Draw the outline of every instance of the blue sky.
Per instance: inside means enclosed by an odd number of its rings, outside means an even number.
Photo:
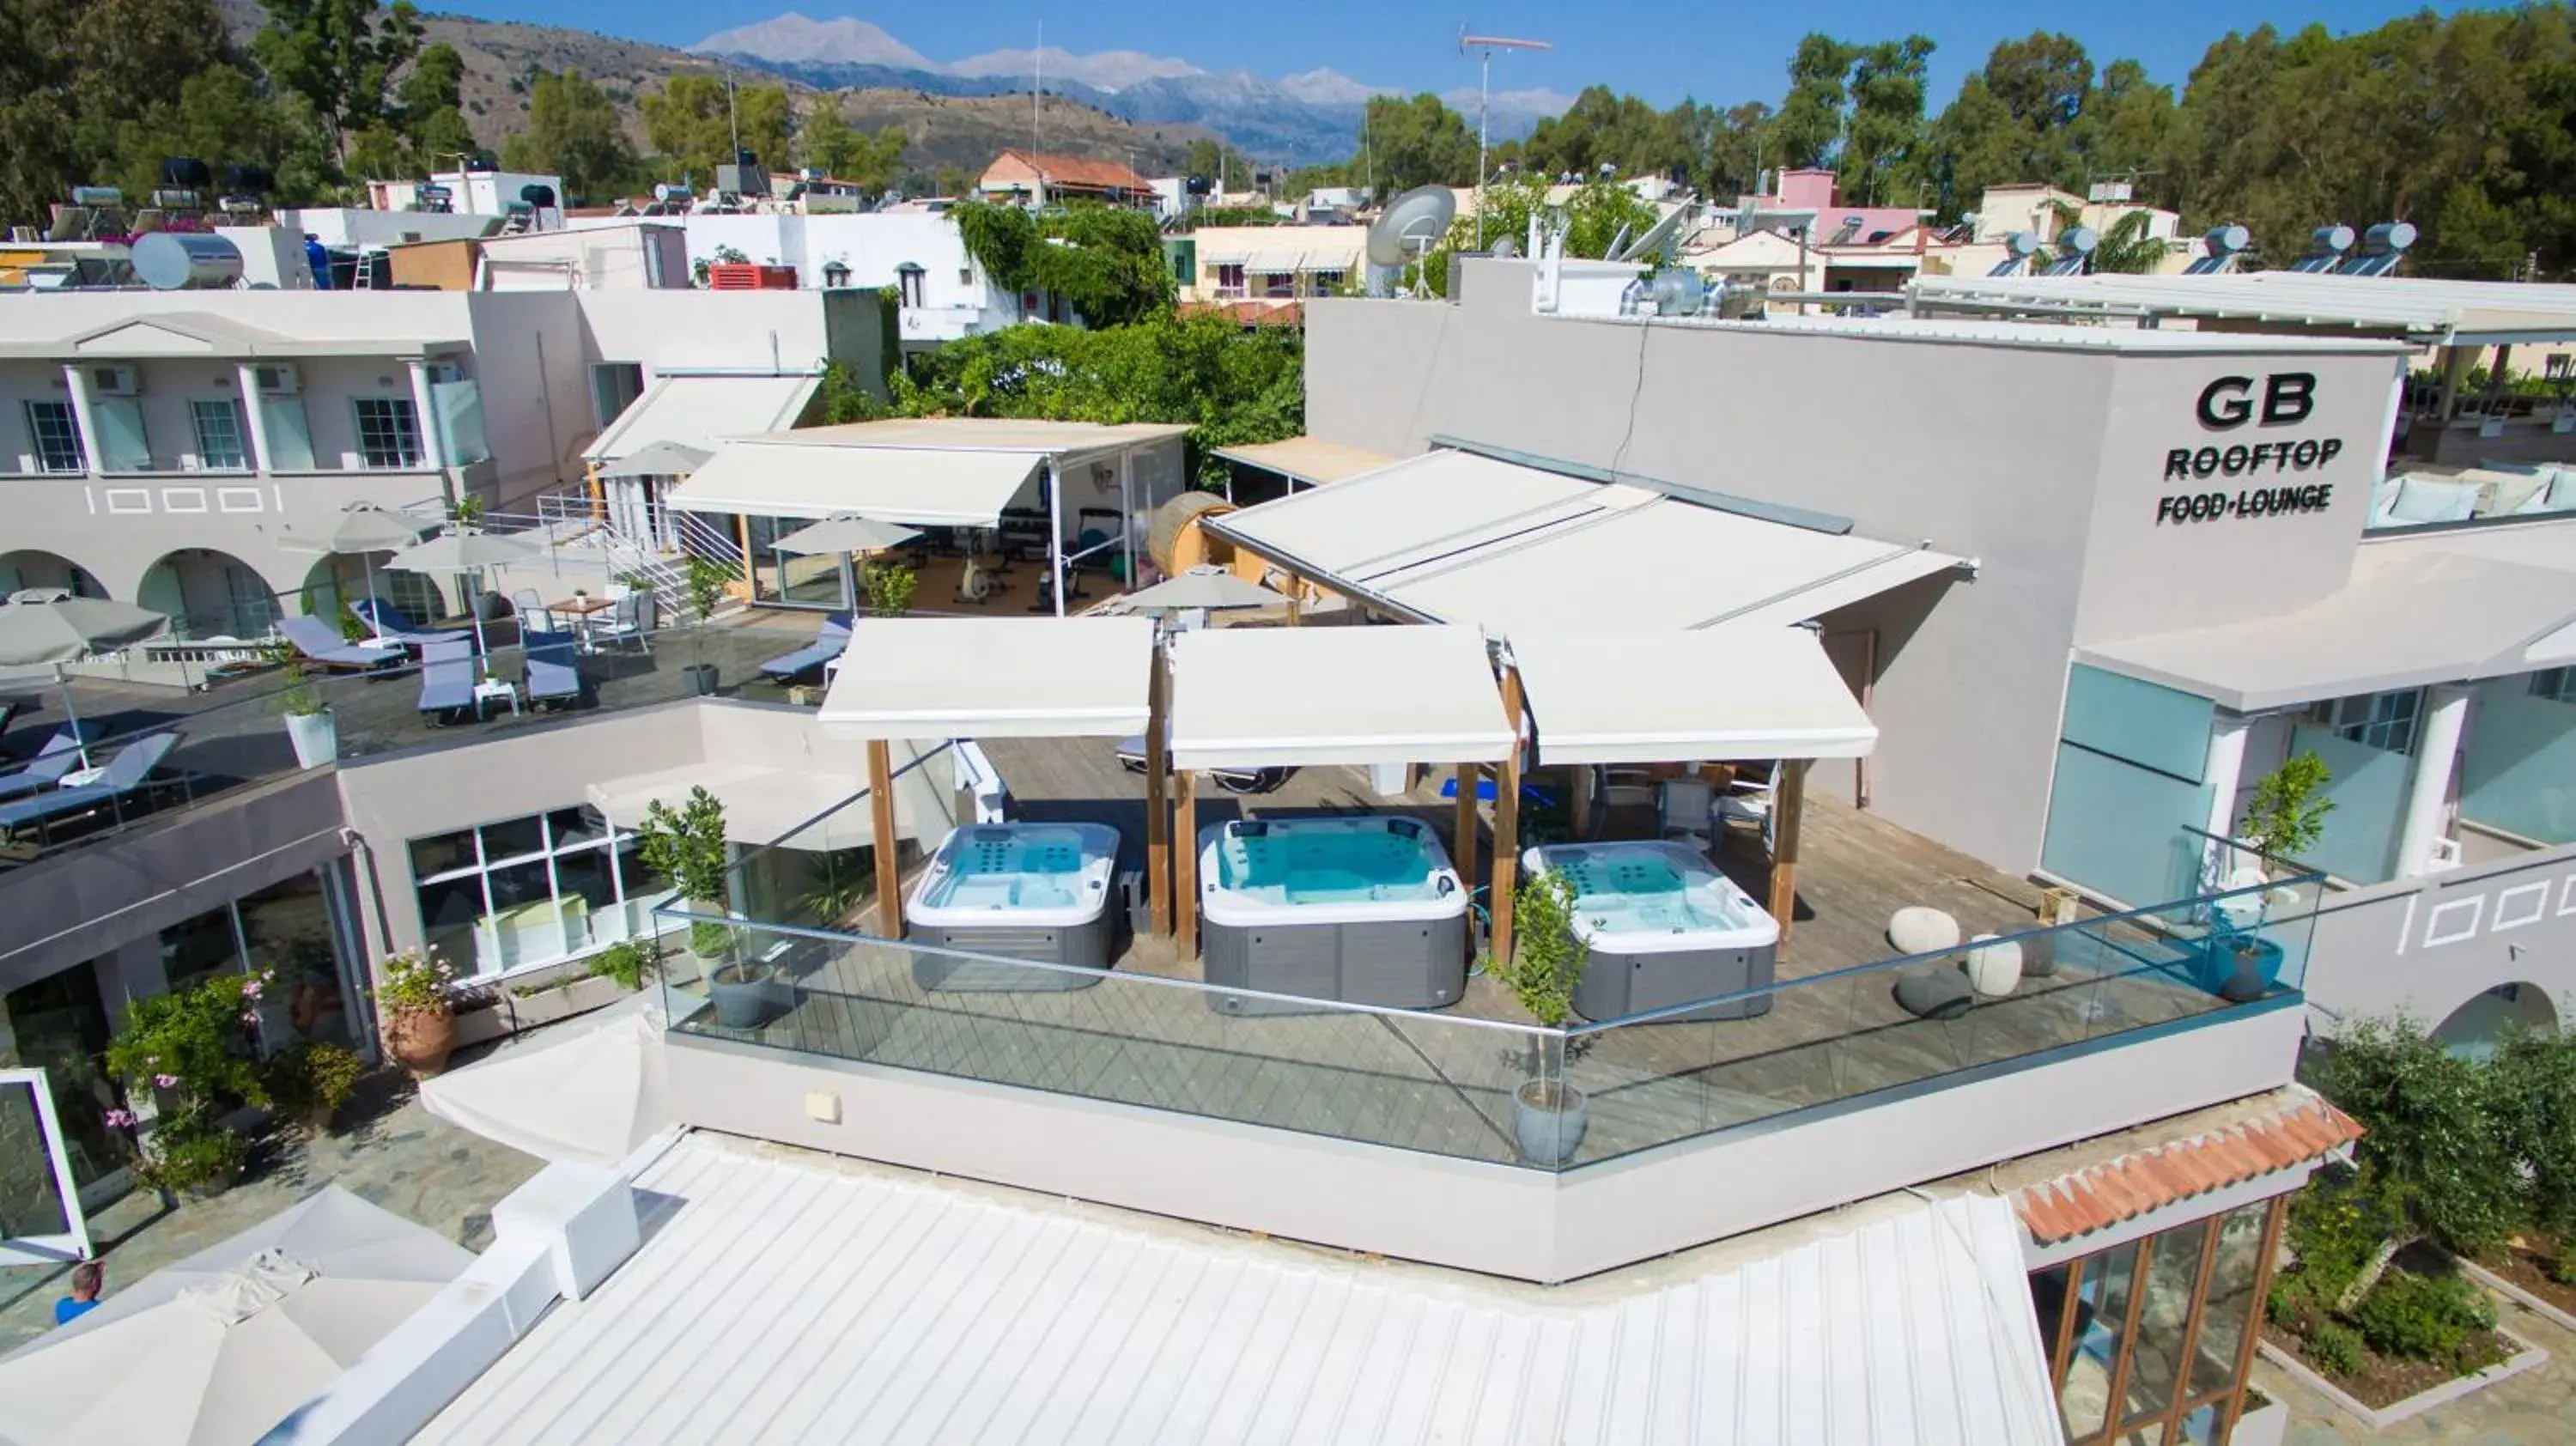
[[[1078,52],[1130,49],[1183,58],[1211,71],[1244,67],[1275,75],[1328,66],[1369,83],[1441,90],[1475,82],[1475,63],[1456,54],[1454,39],[1462,19],[1481,32],[1553,40],[1555,52],[1497,61],[1496,88],[1545,87],[1569,94],[1598,81],[1666,105],[1686,94],[1717,102],[1778,98],[1789,52],[1810,29],[1860,41],[1920,32],[1934,39],[1933,109],[1937,110],[1996,41],[2047,28],[2075,34],[2097,61],[2136,57],[2160,80],[2180,84],[2209,44],[2228,30],[2269,22],[2286,30],[2320,21],[2339,31],[2368,28],[2423,7],[2403,0],[2170,0],[2140,5],[2034,3],[2030,0],[1817,0],[1801,6],[1729,6],[1638,0],[1598,8],[1527,0],[1482,0],[1471,9],[1386,4],[1384,0],[1312,0],[1282,9],[1229,10],[1154,0],[1086,0],[1074,6],[1024,0],[950,0],[938,5],[854,5],[825,0],[433,0],[429,9],[452,8],[487,18],[567,25],[679,46],[792,7],[818,19],[851,13],[938,61],[1031,44],[1043,20],[1047,42]]]

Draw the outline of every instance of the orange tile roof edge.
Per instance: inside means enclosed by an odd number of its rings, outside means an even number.
[[[2178,1202],[2317,1161],[2359,1140],[2362,1127],[2322,1098],[2308,1097],[2272,1113],[2219,1130],[2143,1150],[2020,1189],[2012,1194],[2016,1210],[2038,1244],[2049,1245],[2097,1232]]]

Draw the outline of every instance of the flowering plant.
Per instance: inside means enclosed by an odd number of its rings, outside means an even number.
[[[390,955],[378,964],[378,984],[375,994],[380,1009],[390,1020],[415,1015],[443,1015],[453,1012],[448,990],[455,977],[453,967],[433,955],[414,950]]]
[[[266,1106],[270,1099],[257,1058],[258,1001],[270,977],[265,973],[218,975],[184,991],[133,1000],[124,1025],[106,1051],[107,1066],[132,1098],[150,1094],[158,1103],[157,1116],[139,1148],[138,1174],[145,1184],[164,1190],[199,1190],[229,1182],[247,1155],[246,1143],[222,1124],[223,1112],[238,1105]],[[113,1128],[132,1129],[141,1123],[133,1110],[111,1110],[106,1120]]]

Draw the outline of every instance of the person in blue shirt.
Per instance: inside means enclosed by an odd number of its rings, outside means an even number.
[[[75,1266],[71,1274],[71,1294],[56,1301],[54,1313],[57,1326],[66,1325],[98,1306],[103,1284],[103,1266],[95,1261],[85,1261]]]

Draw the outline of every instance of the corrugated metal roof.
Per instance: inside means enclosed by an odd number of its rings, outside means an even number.
[[[559,1305],[415,1439],[421,1443],[758,1442],[1295,1443],[1559,1443],[1563,1446],[1802,1446],[1813,1443],[2009,1446],[2060,1440],[2012,1211],[1992,1196],[1946,1200],[1721,1273],[1565,1306],[1475,1277],[1349,1258],[1008,1198],[913,1177],[768,1156],[690,1136],[636,1181],[671,1207],[640,1251],[585,1301]]]
[[[1918,295],[1954,300],[2114,306],[2161,315],[2280,322],[2402,334],[2421,342],[2462,342],[2576,337],[2576,286],[2445,280],[2415,277],[2355,277],[2282,271],[2202,275],[2022,277],[1920,277],[1914,284]]]

